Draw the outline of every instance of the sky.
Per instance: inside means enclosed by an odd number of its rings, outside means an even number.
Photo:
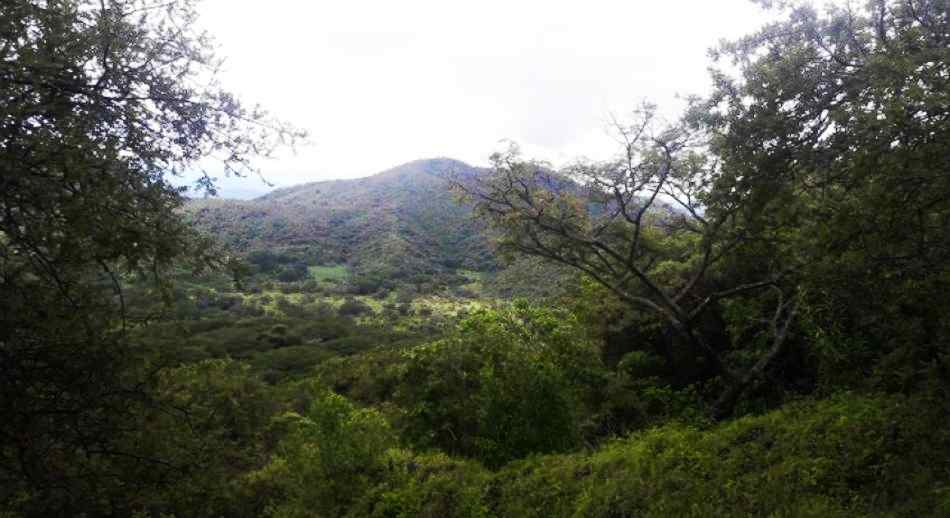
[[[449,157],[484,166],[492,152],[502,149],[505,141],[517,142],[526,157],[546,160],[557,166],[582,158],[606,159],[619,149],[609,130],[611,118],[622,121],[643,100],[656,103],[672,118],[683,106],[681,96],[709,92],[707,50],[721,39],[735,38],[756,30],[767,18],[750,0],[503,1],[351,0],[329,1],[293,0],[204,0],[200,24],[216,38],[219,56],[226,60],[220,81],[246,103],[260,103],[276,116],[310,132],[310,145],[259,163],[266,180],[280,187],[313,181],[367,176],[419,158]],[[220,179],[220,194],[225,197],[250,197],[270,189],[258,179]]]

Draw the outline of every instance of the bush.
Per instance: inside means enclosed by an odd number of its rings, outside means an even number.
[[[409,451],[393,449],[387,453],[388,475],[386,479],[361,498],[346,516],[355,517],[412,517],[473,518],[490,516],[483,500],[482,490],[490,474],[486,469],[474,462],[451,458],[441,453],[415,454]]]
[[[180,516],[243,516],[243,506],[234,496],[232,481],[258,465],[264,447],[270,440],[268,422],[279,409],[272,390],[250,373],[246,365],[228,360],[208,360],[202,362],[160,371],[153,399],[143,413],[140,431],[130,438],[134,450],[127,449],[118,451],[134,451],[143,458],[162,459],[166,462],[145,465],[140,472],[115,470],[123,482],[120,486],[125,497],[133,496],[142,509],[149,509],[149,515]],[[159,479],[162,492],[136,493],[136,484],[148,479]],[[123,456],[116,459],[124,462]]]
[[[310,277],[308,268],[306,264],[301,262],[286,265],[277,276],[278,280],[286,283],[300,281],[307,279]]]
[[[353,297],[349,297],[342,303],[338,310],[339,316],[353,317],[372,312],[372,308],[365,303]]]
[[[249,253],[247,257],[248,262],[256,266],[261,273],[271,273],[277,268],[279,263],[277,255],[267,250],[257,250]]]
[[[403,425],[406,436],[421,448],[438,447],[447,452],[473,457],[494,466],[533,453],[562,451],[579,445],[584,396],[572,382],[583,380],[582,371],[596,368],[597,350],[579,335],[572,320],[564,314],[521,306],[509,312],[483,310],[463,321],[450,337],[408,351],[406,372],[397,392],[397,400],[406,410]]]
[[[475,465],[438,454],[416,455],[394,450],[387,453],[389,468],[379,482],[358,499],[349,516],[619,517],[624,516],[682,517],[733,516],[845,517],[858,516],[946,516],[950,508],[950,477],[945,460],[950,456],[950,433],[944,424],[948,410],[946,400],[843,394],[826,401],[797,403],[761,416],[748,417],[704,430],[682,424],[672,423],[613,442],[593,452],[539,456],[510,463],[492,474]]]
[[[374,348],[379,345],[382,341],[380,337],[369,334],[359,334],[357,335],[345,336],[326,341],[323,345],[326,349],[342,355],[351,355],[367,351]]]
[[[384,418],[374,410],[358,408],[341,396],[316,385],[310,385],[312,399],[304,415],[290,412],[281,417],[280,424],[289,431],[280,444],[277,452],[266,466],[246,477],[245,483],[250,493],[275,495],[267,509],[270,516],[343,516],[357,498],[367,492],[375,482],[382,479],[387,468],[384,453],[395,444],[395,438]]]
[[[613,443],[589,455],[550,456],[512,464],[498,474],[493,484],[500,497],[492,504],[502,516],[865,516],[931,516],[941,514],[950,501],[945,495],[950,479],[944,465],[950,450],[950,433],[938,424],[947,408],[935,410],[902,398],[873,398],[843,395],[828,401],[796,404],[762,416],[742,419],[705,431],[679,424],[670,424]]]
[[[262,345],[264,349],[274,349],[291,346],[295,346],[302,343],[302,339],[298,336],[288,332],[287,325],[279,324],[257,336],[257,341]]]

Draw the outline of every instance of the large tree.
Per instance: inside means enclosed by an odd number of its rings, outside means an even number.
[[[715,92],[708,100],[695,101],[682,122],[666,127],[653,125],[649,108],[629,127],[617,126],[625,148],[618,159],[600,163],[584,163],[558,172],[510,154],[497,155],[494,172],[481,182],[459,183],[500,234],[502,247],[565,264],[585,272],[633,308],[659,315],[725,383],[711,408],[713,416],[727,416],[744,393],[765,382],[783,360],[795,331],[834,379],[846,365],[863,377],[885,356],[908,365],[885,370],[901,388],[921,377],[920,369],[935,367],[948,379],[945,317],[950,245],[950,147],[948,143],[950,35],[946,1],[876,0],[862,6],[832,7],[823,15],[806,5],[779,3],[785,18],[746,38],[720,46],[715,55],[730,58],[735,75],[714,71]]]
[[[722,164],[716,191],[747,200],[747,220],[766,210],[781,224],[796,241],[807,299],[808,326],[814,354],[822,358],[827,381],[841,380],[846,371],[902,390],[919,383],[928,369],[948,380],[947,320],[950,254],[950,6],[945,0],[874,0],[829,7],[823,12],[800,2],[781,7],[785,18],[745,38],[721,46],[714,54],[740,74],[714,73],[716,91],[708,102],[696,105],[695,120],[711,134],[712,149]]]
[[[559,172],[539,163],[520,159],[515,150],[494,156],[495,167],[487,177],[456,183],[478,211],[499,232],[499,246],[513,252],[541,257],[582,271],[635,310],[659,317],[704,364],[697,381],[713,379],[724,382],[710,408],[715,417],[729,416],[742,393],[761,380],[772,363],[784,353],[796,311],[796,289],[789,273],[794,270],[793,258],[787,257],[780,241],[771,231],[752,233],[740,214],[744,200],[718,196],[714,188],[719,166],[704,153],[704,134],[690,131],[685,124],[662,126],[655,121],[655,108],[648,105],[637,111],[635,124],[616,127],[624,144],[622,153],[615,161],[579,163]],[[760,328],[755,331],[767,343],[752,361],[733,362],[731,340],[719,315],[724,301],[751,298],[747,303]],[[743,254],[753,249],[769,258],[739,274],[732,271]]]
[[[215,82],[217,64],[207,37],[196,29],[193,0],[11,0],[0,3],[0,294],[0,455],[0,497],[5,503],[28,502],[50,512],[77,513],[103,503],[99,489],[108,484],[134,486],[166,481],[184,467],[116,446],[135,426],[134,414],[148,405],[147,379],[131,367],[140,359],[127,343],[123,285],[133,275],[160,283],[169,267],[187,259],[196,265],[214,260],[206,245],[183,224],[175,212],[182,202],[181,190],[168,181],[172,176],[198,170],[215,157],[227,172],[241,174],[251,171],[249,160],[300,134],[273,122],[261,110],[245,108]],[[123,465],[144,463],[152,467],[140,479],[122,477]],[[203,186],[213,190],[213,180],[205,173]]]

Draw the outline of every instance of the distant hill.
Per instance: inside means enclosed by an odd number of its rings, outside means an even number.
[[[449,175],[477,175],[483,171],[456,160],[441,158],[414,161],[366,178],[317,182],[281,189],[252,200],[198,199],[189,201],[185,208],[186,215],[200,228],[212,234],[239,252],[292,250],[316,264],[345,264],[354,272],[366,276],[412,281],[411,277],[463,270],[485,271],[493,269],[495,265],[485,234],[473,218],[469,207],[458,204],[446,181]]]

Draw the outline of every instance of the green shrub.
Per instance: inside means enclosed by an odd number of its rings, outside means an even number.
[[[335,357],[335,354],[318,345],[308,344],[304,345],[289,346],[257,353],[251,358],[250,363],[257,371],[264,373],[264,379],[271,383],[275,383],[301,377],[309,374],[315,366]]]
[[[406,450],[392,449],[387,454],[388,469],[386,479],[362,497],[347,515],[354,518],[361,517],[430,518],[478,518],[490,516],[482,494],[490,475],[487,470],[474,462],[451,458],[442,453],[415,454]]]
[[[116,454],[113,469],[122,482],[118,487],[123,497],[135,502],[140,509],[148,509],[151,516],[243,516],[243,504],[236,496],[233,481],[257,465],[265,447],[272,439],[267,423],[279,410],[273,391],[251,373],[246,365],[228,360],[215,359],[160,371],[152,398],[142,412],[136,433],[128,438],[129,444],[117,451],[134,451],[144,459],[162,459],[154,464],[137,465]],[[164,490],[135,494],[136,484],[146,480],[158,480]]]
[[[338,313],[340,316],[353,317],[368,313],[372,313],[372,308],[367,304],[353,297],[347,297],[338,309]]]
[[[248,475],[245,482],[248,493],[270,495],[271,502],[266,509],[266,514],[276,517],[319,516],[343,516],[354,501],[384,477],[387,467],[385,456],[387,450],[395,445],[395,439],[385,419],[375,410],[358,408],[341,396],[315,385],[311,385],[312,399],[304,415],[291,412],[280,417],[279,424],[288,429],[287,436],[281,441],[277,452],[266,466]]]
[[[796,403],[761,416],[748,417],[705,429],[674,423],[616,440],[592,452],[536,456],[513,462],[490,474],[475,464],[437,454],[415,455],[400,451],[389,451],[388,467],[377,484],[361,496],[349,516],[603,517],[637,516],[658,517],[757,516],[817,517],[888,516],[896,517],[945,516],[950,508],[950,434],[945,425],[947,401],[843,394],[825,401]]]
[[[823,402],[794,404],[762,416],[745,418],[704,431],[682,424],[671,424],[619,440],[591,454],[548,456],[511,464],[497,474],[492,487],[497,496],[492,505],[500,516],[737,516],[934,516],[945,505],[950,479],[946,459],[950,457],[950,434],[942,424],[947,408],[899,397],[879,398],[842,395]]]
[[[473,457],[495,466],[532,453],[563,451],[579,445],[584,402],[583,381],[588,372],[596,369],[597,350],[580,335],[568,315],[521,305],[507,311],[483,310],[464,320],[448,338],[412,349],[406,353],[408,362],[395,399],[405,410],[402,421],[404,434],[419,447],[437,447],[447,452]]]
[[[388,401],[398,385],[407,359],[398,351],[388,348],[382,348],[356,355],[334,358],[316,367],[316,377],[335,391],[362,404],[379,405]]]

